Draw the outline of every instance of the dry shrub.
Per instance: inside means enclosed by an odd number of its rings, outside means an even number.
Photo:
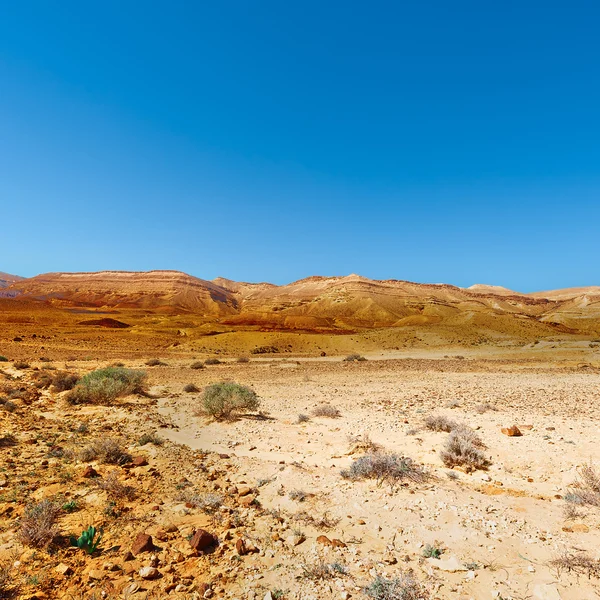
[[[341,412],[335,407],[329,404],[321,404],[313,409],[312,412],[313,416],[319,417],[336,418],[341,417]]]
[[[79,376],[73,373],[65,371],[58,371],[52,376],[51,381],[52,391],[56,393],[71,390],[75,387],[79,380]]]
[[[215,358],[209,358],[207,359],[206,359],[204,364],[207,365],[217,365],[221,364],[221,361],[219,359]]]
[[[106,492],[109,499],[116,502],[134,499],[136,491],[134,487],[123,483],[119,481],[117,470],[113,470],[105,478],[97,478],[94,482],[99,489]]]
[[[426,587],[422,584],[410,573],[403,573],[401,576],[393,579],[386,579],[378,575],[373,582],[363,589],[365,595],[376,600],[427,600],[431,597]]]
[[[571,503],[583,505],[600,506],[600,477],[591,465],[585,465],[578,469],[578,476],[576,480],[569,490],[569,497],[572,498]]]
[[[15,578],[11,574],[11,570],[12,566],[11,562],[7,560],[3,560],[0,564],[0,598],[8,600],[8,599],[17,598],[19,593],[18,585],[15,582]]]
[[[382,447],[371,439],[368,433],[364,433],[363,435],[349,436],[348,440],[350,446],[350,450],[348,454],[353,454],[361,452],[364,453],[376,453],[381,451]]]
[[[339,563],[326,563],[320,560],[312,564],[305,563],[302,566],[303,571],[302,576],[305,578],[317,581],[347,575],[348,571],[346,567]]]
[[[396,454],[390,454],[375,452],[364,455],[355,460],[349,468],[341,471],[342,477],[353,480],[370,479],[376,479],[379,485],[387,482],[392,489],[405,481],[410,481],[418,483],[427,481],[430,477],[423,467],[414,462],[411,458]]]
[[[483,414],[489,411],[496,411],[498,410],[496,406],[495,406],[490,403],[483,403],[476,406],[475,407],[475,411],[480,414]]]
[[[197,370],[205,368],[204,367],[204,363],[200,361],[196,361],[190,365],[190,368],[193,369]]]
[[[343,359],[343,362],[362,362],[367,360],[364,356],[354,353],[347,356]]]
[[[247,411],[256,411],[260,405],[260,400],[255,391],[248,387],[232,382],[224,382],[211,385],[205,388],[202,397],[203,408],[204,412],[218,420],[229,418],[233,413]]]
[[[17,535],[20,542],[28,546],[36,548],[43,548],[49,545],[58,534],[59,530],[56,523],[60,514],[61,510],[59,505],[47,499],[34,504],[27,506],[20,523],[20,528]]]
[[[176,496],[176,500],[180,502],[184,502],[190,507],[199,509],[208,514],[214,514],[220,509],[223,504],[224,500],[223,496],[212,492],[199,494],[192,490],[183,490]]]
[[[103,438],[95,441],[81,450],[79,454],[79,460],[82,462],[88,462],[96,460],[104,464],[112,464],[121,465],[131,461],[131,457],[123,448],[118,440],[111,438]]]
[[[302,522],[307,525],[312,526],[320,530],[328,530],[334,528],[342,519],[330,517],[327,512],[320,516],[316,516],[303,511],[293,515],[294,520]]]
[[[147,360],[145,364],[148,366],[167,366],[167,363],[164,362],[159,359],[155,358]]]
[[[299,424],[308,422],[310,421],[310,417],[308,415],[304,414],[299,414],[297,419],[297,423]]]
[[[247,357],[241,356],[243,357],[238,357],[236,360],[236,362],[241,364],[244,363],[249,363],[250,361],[251,360]]]
[[[430,415],[425,419],[424,424],[426,428],[432,431],[441,432],[445,432],[449,433],[458,428],[459,427],[459,423],[443,415]]]
[[[581,551],[572,552],[565,550],[548,564],[555,568],[559,577],[564,572],[580,575],[584,574],[590,577],[600,578],[600,560],[594,559],[585,552]]]
[[[29,363],[28,363],[24,361],[16,361],[12,364],[14,368],[20,370],[29,369],[30,367]]]
[[[184,391],[188,393],[194,393],[199,391],[199,389],[195,384],[191,383],[184,385]]]
[[[484,445],[477,435],[469,429],[465,428],[461,428],[451,432],[440,454],[442,460],[444,465],[451,468],[455,466],[464,466],[469,470],[486,469],[491,464],[480,448]]]

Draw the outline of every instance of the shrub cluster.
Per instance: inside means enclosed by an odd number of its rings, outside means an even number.
[[[398,454],[377,452],[371,452],[354,460],[349,469],[342,470],[341,475],[345,478],[353,480],[368,479],[373,479],[377,480],[378,484],[387,483],[393,488],[404,481],[423,482],[429,480],[429,475],[424,468],[416,463],[410,458]]]
[[[80,379],[75,387],[68,393],[67,400],[72,404],[93,403],[91,404],[110,404],[120,397],[136,392],[141,392],[148,375],[143,371],[119,367],[107,367],[87,374]]]
[[[234,412],[255,411],[260,407],[260,400],[256,392],[249,387],[232,382],[225,382],[221,383],[213,384],[205,388],[202,397],[203,411],[218,420],[229,418]]]

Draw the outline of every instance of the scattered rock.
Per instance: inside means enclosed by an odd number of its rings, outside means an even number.
[[[502,428],[501,431],[504,434],[510,437],[517,437],[522,436],[522,433],[519,428],[515,425],[512,426],[507,428]]]
[[[537,584],[533,586],[532,595],[533,600],[561,600],[561,597],[555,584]]]
[[[299,534],[292,534],[286,538],[286,543],[290,546],[294,547],[299,545],[304,542],[306,538],[303,535]]]
[[[324,545],[331,546],[334,544],[332,542],[327,536],[323,535],[319,535],[321,536],[317,537],[316,542]]]
[[[83,471],[82,473],[82,477],[85,478],[90,478],[99,477],[98,473],[91,465],[87,465]]]
[[[190,545],[194,550],[199,551],[205,550],[207,548],[216,544],[217,540],[215,536],[203,529],[198,529],[194,534],[190,540]]]
[[[55,567],[54,571],[59,574],[63,576],[67,576],[72,574],[72,568],[64,563],[61,563]]]
[[[238,495],[242,497],[247,495],[251,493],[252,489],[248,486],[237,486],[236,490]]]
[[[154,546],[153,541],[151,536],[145,533],[139,533],[134,541],[132,545],[131,551],[135,556],[143,552],[148,552],[153,550]]]
[[[158,570],[154,567],[150,566],[146,566],[139,569],[139,575],[144,579],[149,580],[156,579],[160,574]]]
[[[575,533],[585,533],[589,532],[589,528],[586,524],[582,523],[567,523],[562,527],[562,531],[566,532]]]
[[[145,456],[137,456],[132,459],[131,464],[135,467],[139,467],[148,465],[148,462]]]

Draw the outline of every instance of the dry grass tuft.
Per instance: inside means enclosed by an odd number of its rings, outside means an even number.
[[[25,513],[21,519],[20,528],[17,535],[20,542],[27,546],[38,548],[43,548],[49,545],[58,534],[59,530],[56,523],[60,514],[61,509],[59,505],[47,499],[34,504],[30,505],[25,509]]]
[[[440,453],[441,459],[446,467],[465,466],[468,470],[487,469],[491,463],[480,448],[483,446],[482,440],[471,430],[461,428],[452,432],[449,436],[443,448]]]
[[[549,564],[556,569],[558,578],[563,572],[572,573],[578,575],[587,575],[588,578],[600,578],[600,560],[594,559],[583,551],[572,552],[565,550],[556,558],[552,560]]]
[[[460,427],[459,423],[443,415],[430,415],[425,419],[424,424],[426,428],[432,431],[441,432],[445,432],[449,433]]]
[[[106,477],[94,479],[94,484],[101,490],[106,492],[109,499],[118,502],[118,501],[131,500],[135,497],[136,491],[134,487],[120,482],[117,471],[113,469]]]
[[[81,462],[88,462],[96,460],[104,464],[110,464],[121,465],[131,461],[131,457],[123,448],[118,440],[111,438],[103,438],[95,441],[81,450],[78,457]]]
[[[374,452],[361,457],[357,459],[351,464],[350,468],[341,471],[342,477],[353,480],[370,479],[376,479],[379,485],[385,482],[393,489],[398,485],[406,481],[411,481],[417,483],[426,482],[430,477],[423,467],[414,462],[411,458],[406,457],[396,454],[390,454]]]
[[[189,393],[194,393],[199,392],[199,388],[194,384],[193,383],[189,383],[184,386],[184,392]]]
[[[193,369],[197,370],[205,368],[204,367],[204,363],[200,361],[196,361],[190,365],[190,368]]]
[[[598,507],[600,506],[600,477],[591,465],[585,465],[578,469],[578,475],[577,479],[571,487],[569,491],[569,496],[573,504],[588,505]]]
[[[317,417],[338,418],[341,416],[341,412],[335,407],[331,405],[327,404],[322,404],[312,409],[312,415]]]
[[[404,573],[399,577],[392,579],[387,579],[379,576],[363,590],[365,595],[376,600],[428,600],[430,595],[426,587],[422,584],[410,573]]]

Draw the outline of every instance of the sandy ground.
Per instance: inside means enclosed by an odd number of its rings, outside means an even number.
[[[18,560],[20,566],[34,564],[50,570],[61,559],[76,571],[70,582],[53,582],[44,595],[30,586],[21,598],[191,598],[216,597],[261,600],[266,596],[299,600],[365,598],[364,589],[377,575],[392,579],[410,571],[427,586],[431,599],[589,600],[600,597],[599,579],[559,571],[549,563],[563,553],[585,551],[592,559],[600,559],[600,508],[582,505],[576,518],[565,517],[566,497],[582,465],[599,463],[600,374],[591,355],[559,361],[547,354],[542,361],[530,355],[523,361],[501,355],[435,352],[382,360],[372,353],[365,362],[349,363],[336,356],[319,359],[262,358],[241,364],[232,360],[195,371],[187,358],[165,358],[167,366],[147,367],[152,398],[133,398],[113,407],[68,406],[60,396],[44,391],[37,400],[3,416],[3,432],[13,431],[17,447],[3,448],[1,473],[8,474],[2,493],[5,500],[28,480],[35,500],[71,492],[87,505],[85,516],[106,522],[108,546],[123,548],[140,529],[153,533],[167,523],[175,527],[157,560],[164,579],[143,583],[136,573],[146,562],[124,563],[113,573],[105,555],[73,561],[73,553],[26,553]],[[102,515],[105,498],[77,476],[84,464],[60,466],[73,470],[76,484],[30,471],[39,459],[39,445],[30,445],[31,436],[69,447],[87,442],[73,432],[82,420],[91,424],[88,436],[116,434],[129,441],[131,453],[141,452],[135,441],[144,432],[157,433],[168,442],[162,448],[142,447],[150,466],[123,470],[123,477],[143,490],[126,509],[132,518],[108,521]],[[411,457],[431,475],[427,482],[402,484],[394,489],[372,480],[350,481],[340,475],[362,452],[355,442],[368,438],[384,451]],[[427,430],[423,422],[429,415],[443,415],[472,427],[485,443],[490,469],[471,472],[444,467],[439,453],[449,434]],[[230,422],[216,422],[199,412],[201,392],[185,393],[184,386],[193,382],[199,389],[219,381],[234,381],[253,387],[261,398],[261,415],[244,415]],[[183,482],[224,496],[227,514],[239,514],[240,525],[228,525],[182,503],[179,493]],[[208,556],[190,555],[187,539],[196,526],[211,528],[219,539],[218,553]],[[0,529],[0,552],[14,552],[18,510],[0,510],[6,521]],[[99,580],[113,585],[143,585],[135,594],[93,595],[84,585],[100,591]],[[337,564],[341,571],[330,577],[306,577],[306,565]],[[6,380],[26,383],[33,374],[3,363]],[[311,416],[314,407],[325,403],[340,410],[337,418]],[[235,551],[236,536],[255,544],[259,552],[242,556]],[[105,365],[95,361],[77,361],[70,367],[80,373]],[[243,505],[239,489],[250,487],[254,503]],[[500,430],[515,424],[524,435],[510,438]],[[64,526],[85,524],[81,515],[65,517]],[[439,559],[424,557],[427,544],[441,551]],[[201,580],[213,582],[208,596],[196,584]],[[143,368],[144,360],[127,359],[126,367]],[[323,543],[322,536],[342,542],[336,548]],[[106,579],[85,579],[100,570]],[[108,472],[104,465],[92,463],[102,475]]]

